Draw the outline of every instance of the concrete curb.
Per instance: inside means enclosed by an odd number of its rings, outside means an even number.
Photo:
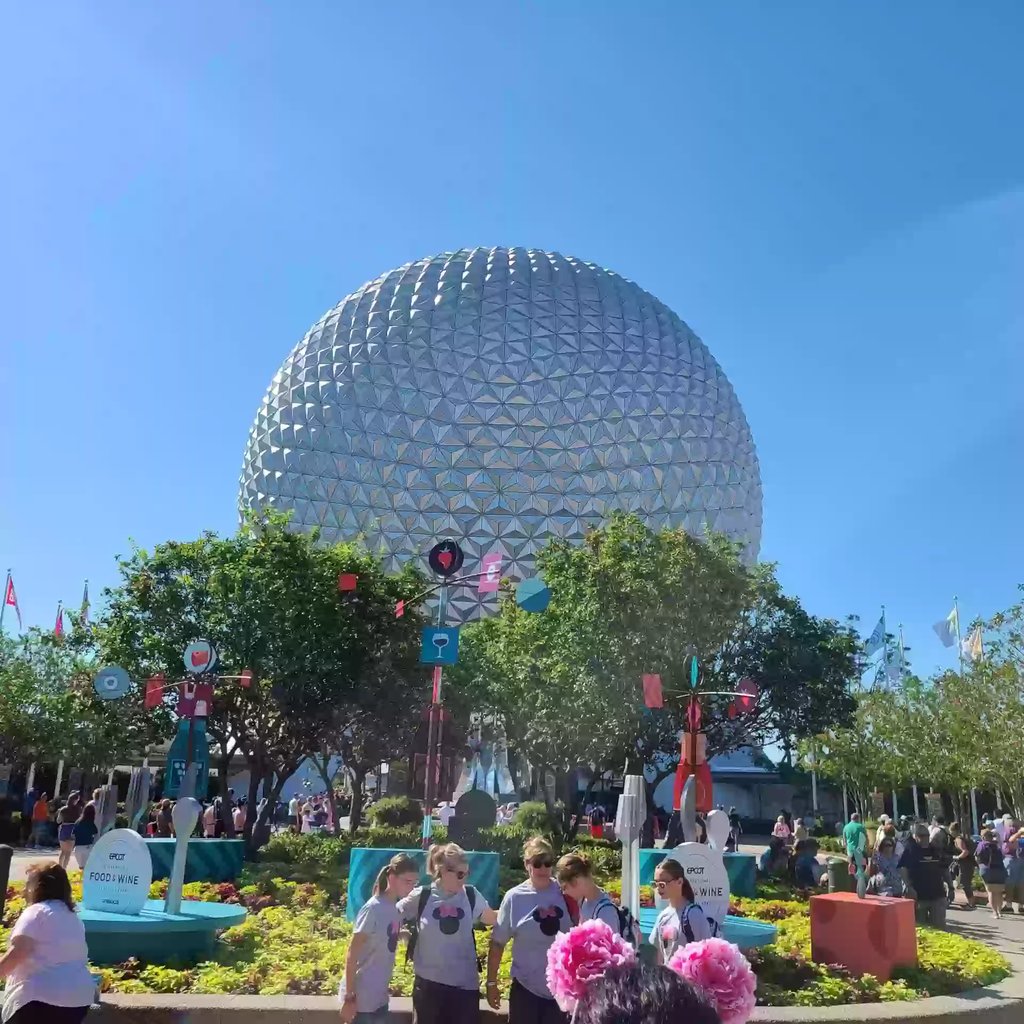
[[[332,997],[295,996],[131,995],[109,994],[103,997],[102,1005],[88,1016],[86,1024],[246,1024],[250,1021],[261,1024],[338,1024],[338,1002]],[[980,1020],[975,1014],[984,1014],[984,1024],[1020,1024],[1024,1019],[1024,975],[1016,974],[991,987],[910,1002],[862,1004],[817,1008],[789,1007],[757,1009],[752,1019],[757,1024],[793,1024],[825,1021],[831,1024],[858,1024],[863,1021],[884,1021],[895,1024],[929,1021],[939,1024],[965,1024]],[[390,1002],[395,1024],[410,1024],[412,1013],[411,999],[397,997]],[[481,1024],[506,1024],[506,1013],[496,1013],[481,1005]]]

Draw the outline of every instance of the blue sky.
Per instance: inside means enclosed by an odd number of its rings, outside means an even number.
[[[3,160],[0,170],[0,387],[3,415],[0,569],[11,566],[27,621],[51,623],[59,598],[76,605],[86,576],[95,595],[115,578],[114,554],[208,529],[232,530],[244,439],[265,387],[292,345],[319,316],[362,282],[405,261],[456,247],[503,244],[555,249],[601,263],[635,280],[675,309],[704,339],[733,382],[756,436],[765,488],[764,557],[779,561],[782,581],[817,614],[859,613],[867,633],[885,602],[891,627],[902,621],[919,670],[954,663],[929,630],[959,594],[964,620],[1009,605],[1023,579],[1024,145],[1018,104],[1024,91],[1024,6],[1013,0],[975,5],[945,2],[805,3],[253,4],[11,6],[0,36]]]

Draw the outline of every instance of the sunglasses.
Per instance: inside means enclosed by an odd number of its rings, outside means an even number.
[[[654,888],[659,891],[664,890],[667,886],[676,882],[681,882],[683,879],[675,879],[654,881]]]
[[[469,874],[468,870],[445,867],[444,871],[455,875],[460,881],[465,879]]]
[[[531,866],[535,868],[550,868],[553,866],[553,862],[550,858],[544,857],[536,857],[531,860]]]

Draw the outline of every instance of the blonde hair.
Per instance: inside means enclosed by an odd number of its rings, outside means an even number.
[[[523,856],[524,862],[528,862],[535,857],[546,855],[553,858],[553,849],[549,841],[542,836],[534,836],[527,840],[523,848]]]
[[[384,866],[377,876],[373,890],[374,894],[379,896],[385,891],[391,878],[398,875],[415,873],[419,878],[420,872],[420,866],[412,857],[405,853],[398,853],[392,857],[388,864]]]
[[[458,865],[468,868],[468,861],[465,851],[458,845],[454,843],[432,846],[428,854],[428,867],[430,875],[435,879],[439,879],[443,869]]]
[[[591,864],[587,858],[578,852],[571,852],[562,856],[555,865],[556,878],[559,884],[568,884],[580,878],[590,878],[592,874]]]

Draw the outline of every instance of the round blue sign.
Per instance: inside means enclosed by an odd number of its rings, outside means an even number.
[[[114,700],[124,697],[129,691],[131,687],[131,681],[126,671],[118,666],[109,666],[101,669],[94,678],[94,690],[99,697],[104,700]]]

